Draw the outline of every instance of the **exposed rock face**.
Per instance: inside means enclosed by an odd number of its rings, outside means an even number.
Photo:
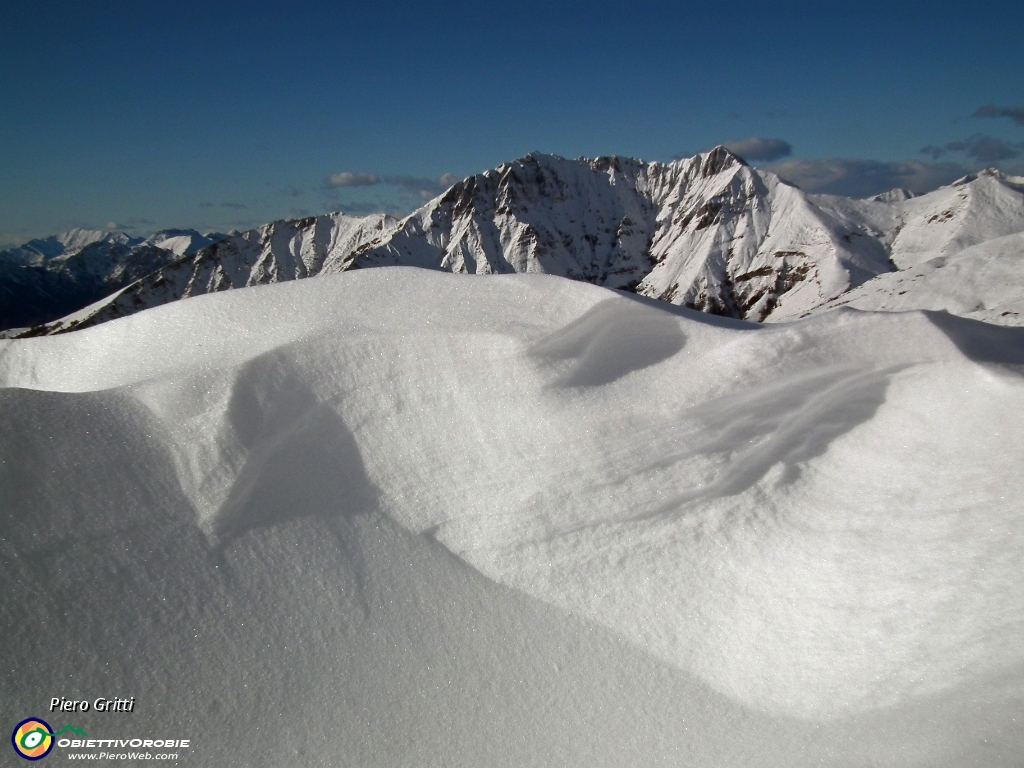
[[[853,240],[862,230],[845,226],[773,175],[753,169],[723,148],[667,165],[614,157],[572,161],[535,154],[463,181],[413,215],[380,243],[370,243],[351,255],[351,267],[406,264],[468,273],[541,272],[565,276],[723,315],[760,321],[777,312],[783,295],[787,295],[785,316],[794,316],[891,267],[885,249],[876,242]]]
[[[367,267],[400,265],[471,274],[548,273],[619,289],[711,313],[759,322],[793,319],[807,315],[875,277],[918,263],[932,255],[1024,230],[1024,196],[1018,182],[991,171],[919,197],[890,193],[866,200],[808,195],[721,148],[667,164],[616,157],[571,160],[537,153],[463,180],[401,221],[382,214],[358,218],[339,214],[272,223],[215,244],[157,269],[110,298],[29,333],[53,333],[86,327],[173,300],[218,291]]]

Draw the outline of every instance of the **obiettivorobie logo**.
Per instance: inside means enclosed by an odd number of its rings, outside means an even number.
[[[160,748],[190,749],[190,739],[93,739],[84,731],[69,724],[56,733],[44,720],[37,718],[29,718],[16,725],[11,738],[13,748],[18,755],[27,760],[39,760],[49,755],[53,747],[79,749],[141,748],[145,749]],[[178,754],[126,753],[120,754],[101,752],[96,757],[103,759],[177,759]],[[85,760],[87,755],[71,753],[67,756],[72,759],[77,756]],[[69,732],[74,738],[58,738]]]
[[[84,731],[74,728],[70,725],[66,725],[61,731],[54,733],[49,724],[38,718],[28,718],[17,725],[12,734],[12,744],[16,753],[27,760],[38,760],[47,756],[53,748],[57,736],[69,731],[80,736],[89,737]]]

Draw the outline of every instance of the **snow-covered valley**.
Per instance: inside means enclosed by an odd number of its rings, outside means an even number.
[[[0,340],[0,554],[4,584],[0,613],[9,663],[0,681],[2,700],[31,713],[41,697],[117,690],[147,703],[133,723],[192,737],[194,765],[1018,766],[1024,750],[1024,415],[1024,331],[935,312],[825,311],[797,321],[755,325],[552,275],[496,275],[486,279],[407,267],[356,270],[176,301],[58,337]],[[988,227],[982,257],[967,231],[922,280],[968,258],[999,262],[1020,253],[1003,219]],[[898,267],[927,268],[909,234],[928,203],[911,197],[889,246]],[[842,214],[884,234],[883,201],[852,201]],[[414,225],[379,221],[391,244],[358,257],[385,259]],[[75,722],[87,730],[111,727],[94,712]],[[853,265],[869,251],[850,250],[832,264]],[[742,269],[757,268],[761,244]]]

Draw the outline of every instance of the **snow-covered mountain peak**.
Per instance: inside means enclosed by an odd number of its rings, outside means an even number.
[[[983,179],[991,179],[1004,185],[1016,188],[1024,187],[1024,177],[1005,174],[1001,171],[995,168],[989,167],[975,173],[968,174],[952,182],[944,187],[940,187],[940,189],[952,188],[966,186]]]
[[[871,201],[890,203],[907,200],[917,196],[915,193],[906,189],[897,187],[883,193],[866,198]]]
[[[38,265],[48,260],[76,253],[95,243],[103,243],[128,242],[124,233],[76,228],[60,234],[28,241],[21,245],[3,252],[3,259],[11,263]]]
[[[937,256],[949,256],[984,241],[1024,231],[1024,187],[998,171],[991,169],[962,178],[952,184],[925,195],[905,201],[894,207],[896,232],[892,245],[891,259],[901,269],[910,268]]]
[[[225,234],[214,232],[202,234],[192,229],[170,229],[160,231],[147,238],[145,242],[156,247],[172,251],[177,256],[190,255],[201,249],[226,238]]]
[[[700,175],[705,176],[715,175],[735,166],[747,166],[746,162],[739,156],[735,154],[722,145],[718,145],[709,151],[697,154],[687,162],[699,168]]]
[[[756,170],[722,146],[692,157],[665,164],[614,156],[573,160],[537,152],[463,179],[401,221],[379,216],[358,219],[341,215],[274,223],[226,240],[159,271],[103,305],[61,323],[58,328],[81,327],[167,301],[208,292],[365,267],[402,265],[474,274],[548,273],[619,289],[719,314],[756,320],[799,315],[890,267],[882,246],[852,242],[847,229],[773,174]]]
[[[122,232],[115,232],[81,229],[83,228],[75,228],[59,235],[55,238],[67,251],[78,250],[96,242],[128,242],[128,237]]]

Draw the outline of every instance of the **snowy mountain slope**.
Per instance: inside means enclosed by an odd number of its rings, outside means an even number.
[[[814,314],[838,306],[887,311],[922,309],[941,310],[995,324],[1019,326],[1024,295],[1024,178],[1006,176],[990,169],[923,196],[892,201],[855,201],[832,197],[818,197],[819,204],[852,226],[861,226],[886,246],[898,271],[881,274],[814,310]]]
[[[936,257],[949,256],[970,247],[1000,237],[1024,231],[1024,177],[1008,177],[992,169],[965,178],[930,194],[902,203],[897,214],[897,230],[891,249],[893,262],[901,269],[911,268]]]
[[[61,317],[95,302],[180,257],[187,257],[225,236],[214,233],[203,235],[193,230],[165,230],[146,238],[134,238],[122,232],[105,232],[76,229],[58,236],[29,242],[18,248],[0,253],[0,330],[34,325]]]
[[[177,256],[189,256],[201,249],[207,247],[228,237],[228,235],[217,232],[208,232],[201,234],[195,230],[185,229],[171,229],[160,231],[147,238],[144,242],[159,248],[173,252]]]
[[[298,220],[273,222],[257,229],[230,237],[148,273],[145,277],[117,292],[47,326],[48,333],[93,325],[183,298],[237,288],[285,281],[341,271],[347,268],[344,259],[361,244],[387,234],[397,225],[397,220],[383,213],[358,218],[340,213]]]
[[[894,188],[886,192],[868,198],[869,200],[877,202],[897,202],[913,198],[918,195],[908,190],[901,188]]]
[[[145,238],[131,236],[123,232],[114,232],[87,230],[79,228],[44,239],[31,240],[18,247],[0,252],[0,261],[39,266],[52,260],[68,261],[88,247],[97,245],[150,246],[170,251],[177,256],[189,255],[227,236],[213,232],[202,234],[192,229],[175,229],[163,230]],[[103,249],[93,249],[94,253]]]
[[[648,167],[639,161],[611,158],[588,161],[573,161],[551,156],[534,154],[462,181],[406,219],[396,232],[379,244],[371,244],[352,254],[351,267],[410,265],[471,274],[549,273],[610,287],[634,287],[651,268],[647,253],[655,225],[655,207],[637,188],[645,184]]]
[[[940,310],[964,317],[1000,325],[1024,326],[1024,231],[1014,234],[985,241],[946,256],[938,256],[898,272],[881,275],[848,292],[816,311],[825,311],[840,306],[873,311],[906,311],[916,309]]]
[[[643,295],[728,316],[761,320],[775,312],[782,293],[790,316],[889,268],[881,248],[855,247],[841,238],[845,232],[797,191],[721,149],[666,165],[618,158],[572,161],[537,154],[463,181],[408,219],[384,244],[354,253],[351,266],[410,265],[468,273],[538,272],[559,275],[604,286],[632,289]]]
[[[639,293],[718,314],[760,321],[792,318],[830,297],[889,268],[883,250],[874,241],[854,239],[859,230],[834,219],[803,193],[767,173],[749,168],[724,152],[710,154],[704,163],[674,167],[680,182],[669,189],[663,210],[663,231],[651,248],[658,263],[639,288]]]
[[[861,201],[831,196],[813,196],[814,202],[850,227],[858,227],[884,244],[896,269],[910,269],[932,258],[952,255],[968,247],[1008,235],[1024,231],[1024,177],[1014,177],[989,169],[922,196],[903,198],[892,193]]]
[[[0,342],[3,442],[4,554],[17,585],[0,596],[0,617],[18,626],[17,653],[56,659],[73,659],[77,686],[107,679],[108,662],[149,701],[162,692],[160,717],[204,738],[229,713],[245,711],[245,728],[275,734],[236,757],[217,751],[218,764],[277,765],[312,739],[308,764],[331,765],[358,754],[365,765],[406,765],[427,749],[433,764],[1016,765],[1024,745],[1024,592],[1020,570],[1024,392],[1022,332],[937,314],[836,312],[790,324],[752,326],[552,277],[513,274],[480,280],[412,269],[369,269],[177,302],[73,335]],[[26,674],[1,678],[5,699],[31,704],[52,671],[32,666]],[[594,687],[566,648],[600,655],[605,685]],[[636,710],[663,730],[630,732],[617,720]],[[109,627],[134,626],[129,655]],[[507,589],[472,580],[474,571]]]

